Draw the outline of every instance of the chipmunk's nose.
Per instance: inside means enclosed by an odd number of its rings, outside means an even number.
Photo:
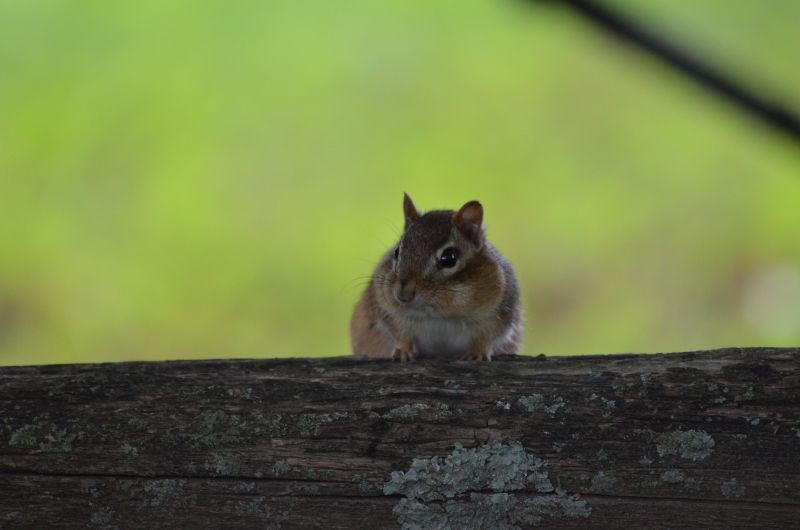
[[[401,279],[395,284],[394,295],[399,302],[406,304],[411,302],[415,298],[416,290],[416,282],[412,280]]]

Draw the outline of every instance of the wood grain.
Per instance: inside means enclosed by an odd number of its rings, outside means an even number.
[[[475,510],[474,527],[519,528],[796,528],[800,519],[800,349],[728,349],[680,354],[561,357],[509,357],[491,363],[451,362],[392,363],[344,358],[136,363],[1,368],[0,376],[0,528],[340,528],[459,527]],[[484,485],[460,454],[486,454],[490,447],[498,456],[479,465],[498,466],[511,454],[537,460],[546,485]],[[451,455],[450,471],[429,471],[426,480],[442,484],[458,472],[466,485],[449,497],[434,490],[422,495],[410,492],[424,480],[402,471]],[[509,511],[493,516],[483,506]]]

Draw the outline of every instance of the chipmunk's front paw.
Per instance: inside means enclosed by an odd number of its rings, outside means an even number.
[[[414,362],[417,356],[417,351],[413,341],[407,340],[409,341],[403,341],[397,344],[392,355],[392,360],[403,362]]]
[[[482,361],[491,361],[491,352],[484,350],[473,350],[468,352],[463,356],[462,356],[461,360]]]

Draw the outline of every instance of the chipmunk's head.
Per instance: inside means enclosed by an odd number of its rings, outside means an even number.
[[[503,287],[499,285],[497,263],[486,255],[482,205],[477,201],[466,202],[458,211],[448,210],[436,210],[422,214],[415,206],[410,197],[406,193],[403,203],[405,222],[404,232],[399,242],[382,263],[380,288],[386,300],[397,310],[412,317],[464,315],[481,303],[482,299],[497,293]]]

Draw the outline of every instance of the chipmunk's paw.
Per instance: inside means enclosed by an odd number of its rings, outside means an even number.
[[[405,341],[398,344],[394,350],[392,357],[392,361],[408,362],[412,362],[416,360],[417,355],[417,351],[412,341]]]
[[[476,361],[484,361],[491,362],[491,352],[484,350],[475,350],[473,351],[468,351],[465,355],[461,357],[461,360]]]

